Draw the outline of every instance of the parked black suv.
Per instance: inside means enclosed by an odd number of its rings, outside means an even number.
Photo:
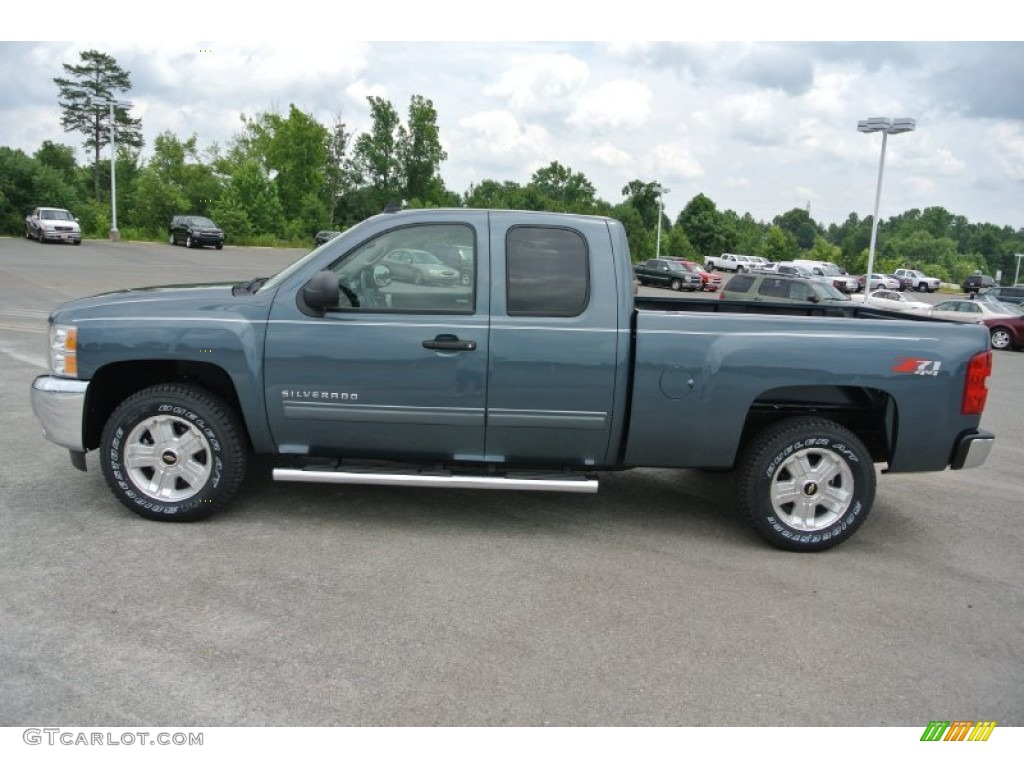
[[[219,249],[223,247],[225,237],[223,231],[210,219],[202,216],[186,215],[178,215],[173,217],[169,229],[170,236],[169,241],[172,246],[180,242],[191,248],[206,245],[212,245]]]
[[[990,288],[995,285],[994,279],[988,275],[977,274],[966,277],[961,286],[964,293],[972,293],[985,288]]]

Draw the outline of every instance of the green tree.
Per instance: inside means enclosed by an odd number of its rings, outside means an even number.
[[[662,248],[664,254],[695,261],[699,263],[703,263],[703,256],[698,254],[681,227],[673,226],[663,231],[662,239],[663,237]]]
[[[401,202],[405,190],[402,146],[403,132],[398,113],[389,101],[380,97],[368,96],[372,123],[370,131],[356,138],[354,152],[354,167],[358,174],[360,182],[369,186],[371,195],[379,211],[390,201]]]
[[[110,140],[110,110],[106,103],[115,99],[116,95],[128,92],[131,88],[130,73],[119,66],[113,56],[94,50],[80,52],[80,64],[62,64],[66,77],[53,78],[59,90],[58,103],[62,111],[61,124],[65,131],[75,131],[85,134],[84,147],[93,152],[94,160],[93,166],[94,194],[98,201],[100,194],[99,162],[101,149],[108,145]],[[131,117],[123,106],[114,106],[114,119],[117,143],[138,149],[143,145],[140,120]]]
[[[440,175],[440,164],[448,158],[447,154],[441,145],[436,111],[431,100],[414,94],[410,101],[406,128],[400,131],[400,145],[401,165],[405,175],[404,196],[406,200],[418,200],[424,204],[444,202],[444,185]]]
[[[727,219],[718,211],[713,201],[703,194],[698,194],[688,202],[677,218],[676,226],[680,227],[697,252],[703,257],[728,251],[729,245],[735,235],[729,228]]]
[[[841,258],[842,252],[840,247],[829,243],[825,237],[819,235],[815,239],[812,247],[808,253],[808,258],[815,261],[825,261],[835,263]]]
[[[809,249],[813,246],[815,238],[820,234],[819,229],[807,210],[800,208],[795,208],[773,219],[773,224],[793,235],[800,249]]]
[[[330,215],[329,222],[332,226],[338,222],[339,208],[342,199],[355,188],[358,173],[354,170],[352,158],[348,154],[352,138],[346,124],[341,120],[340,116],[336,116],[328,138],[327,151],[327,161],[324,172],[327,198],[329,202]]]
[[[528,186],[532,188],[549,202],[549,210],[579,213],[591,213],[596,201],[596,189],[585,175],[554,161],[547,166],[538,170],[534,173]]]
[[[768,227],[765,223],[754,219],[749,213],[745,213],[742,217],[732,210],[727,210],[722,214],[726,225],[726,229],[732,233],[732,239],[725,250],[730,252],[759,255],[759,249]]]
[[[774,224],[766,232],[760,248],[760,254],[771,261],[784,261],[791,260],[797,257],[799,253],[799,248],[795,235]]]
[[[659,196],[659,190],[661,186],[658,181],[646,182],[639,180],[632,180],[622,188],[622,194],[626,199],[626,203],[632,206],[639,214],[645,225],[648,229],[656,229],[659,215],[664,215],[661,208],[662,202]],[[672,224],[663,220],[663,228]]]

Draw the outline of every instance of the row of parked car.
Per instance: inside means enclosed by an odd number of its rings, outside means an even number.
[[[875,274],[856,277],[845,275],[835,265],[791,262],[778,264],[764,263],[737,271],[720,290],[719,299],[755,302],[775,302],[829,304],[849,306],[852,301],[875,308],[952,321],[979,323],[988,326],[993,349],[1024,348],[1024,285],[990,288],[972,293],[971,298],[955,299],[934,304],[910,299],[904,293],[908,290],[931,292],[938,290],[939,281],[915,270],[902,269],[891,275]],[[718,275],[686,260],[659,257],[633,266],[639,284],[667,288],[678,291],[716,290]]]

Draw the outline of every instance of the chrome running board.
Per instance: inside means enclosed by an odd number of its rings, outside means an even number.
[[[564,474],[532,474],[478,475],[444,472],[424,472],[390,471],[376,467],[365,469],[310,469],[274,468],[273,480],[315,483],[473,489],[540,491],[594,493],[598,492],[598,480],[589,476]]]

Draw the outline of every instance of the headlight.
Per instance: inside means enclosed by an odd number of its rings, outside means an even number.
[[[49,357],[50,369],[53,374],[58,376],[77,377],[77,326],[52,324],[49,333]]]

